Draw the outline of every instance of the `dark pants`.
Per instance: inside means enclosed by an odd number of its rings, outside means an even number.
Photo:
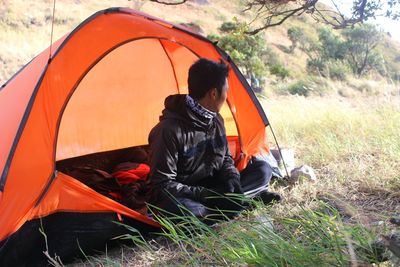
[[[211,204],[206,206],[203,204],[188,198],[176,198],[170,195],[162,197],[163,200],[158,207],[163,210],[161,213],[166,216],[171,216],[176,215],[180,216],[190,214],[200,218],[205,218],[205,220],[213,221],[232,217],[250,206],[243,201],[244,196],[234,196],[230,197],[225,195],[215,197]],[[265,161],[254,158],[252,158],[248,165],[240,174],[241,185],[245,196],[252,197],[262,191],[267,190],[272,174],[272,169]],[[215,182],[221,179],[209,178],[211,179],[205,179],[200,185],[212,190],[219,192],[223,185]]]

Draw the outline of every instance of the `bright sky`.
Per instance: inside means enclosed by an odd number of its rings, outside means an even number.
[[[377,24],[381,26],[385,32],[386,31],[389,32],[393,38],[400,42],[400,22],[399,20],[395,21],[384,17],[380,17],[375,20]]]
[[[368,22],[370,23],[374,23],[381,27],[385,32],[389,32],[393,38],[400,42],[400,20],[395,21],[384,17],[379,16],[377,19],[369,19]],[[337,5],[343,12],[345,14],[350,14],[351,9],[353,1],[349,0],[333,0]],[[333,7],[332,0],[320,0],[320,2],[328,5]]]

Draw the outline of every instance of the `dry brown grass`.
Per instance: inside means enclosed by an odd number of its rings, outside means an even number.
[[[398,192],[400,177],[398,172],[400,165],[400,145],[399,141],[400,109],[398,97],[382,97],[376,98],[363,97],[350,99],[334,97],[329,99],[320,98],[287,97],[265,102],[265,107],[282,145],[295,148],[298,165],[309,164],[315,168],[319,178],[318,182],[305,181],[293,187],[287,188],[277,186],[276,189],[286,196],[287,203],[276,209],[279,214],[291,209],[301,203],[309,207],[315,199],[321,199],[337,207],[344,217],[351,221],[369,225],[381,220],[385,221],[400,209],[400,196]]]

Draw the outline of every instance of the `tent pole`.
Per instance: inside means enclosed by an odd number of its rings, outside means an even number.
[[[53,36],[54,24],[55,14],[56,0],[53,0],[53,12],[52,16],[51,33],[50,44],[49,53],[49,57],[48,62],[50,62],[51,61],[52,51]]]
[[[276,144],[282,161],[287,177],[289,178],[290,176],[287,169],[286,164],[281,152],[281,149],[278,142],[274,132],[272,126],[269,121],[270,131],[271,129],[271,131]]]

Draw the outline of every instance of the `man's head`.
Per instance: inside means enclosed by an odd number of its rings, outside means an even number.
[[[208,109],[215,112],[219,112],[227,96],[228,84],[227,79],[229,70],[227,65],[222,62],[218,63],[213,61],[202,58],[197,61],[190,67],[188,79],[189,95],[203,106]]]

